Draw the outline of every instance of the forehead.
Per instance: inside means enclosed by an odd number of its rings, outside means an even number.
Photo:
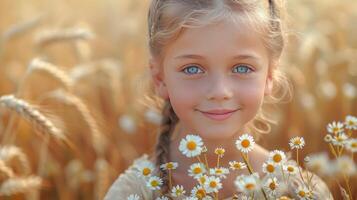
[[[207,25],[199,27],[188,28],[184,28],[177,38],[169,43],[165,51],[165,55],[169,57],[178,55],[179,54],[196,53],[205,55],[228,56],[232,56],[241,53],[249,52],[261,56],[267,56],[268,54],[263,41],[262,35],[260,34],[250,26],[243,22],[232,22],[224,20],[217,23]]]

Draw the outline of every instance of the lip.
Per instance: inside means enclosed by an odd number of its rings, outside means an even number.
[[[214,120],[221,121],[229,118],[235,112],[240,109],[233,110],[229,109],[213,109],[215,110],[203,111],[199,111],[202,113],[207,117]]]

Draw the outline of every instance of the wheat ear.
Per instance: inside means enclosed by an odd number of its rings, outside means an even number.
[[[17,98],[12,95],[5,95],[0,97],[0,105],[1,105],[10,110],[14,111],[27,120],[35,127],[39,129],[41,132],[50,134],[52,136],[62,141],[67,142],[68,142],[65,135],[64,135],[62,131],[58,128],[46,117],[32,105],[23,100]]]
[[[32,73],[38,71],[44,72],[49,74],[50,76],[54,78],[58,81],[68,90],[70,90],[72,87],[73,83],[72,79],[68,76],[66,72],[62,70],[58,67],[50,63],[49,63],[37,58],[36,58],[31,61],[27,70],[27,76]]]
[[[0,160],[1,160],[8,166],[16,170],[14,171],[18,173],[21,175],[29,175],[31,171],[30,164],[28,159],[24,152],[18,147],[11,145],[5,145],[7,146],[2,146],[0,149]]]
[[[31,176],[27,177],[15,177],[8,179],[1,184],[0,189],[0,195],[4,195],[8,196],[16,194],[21,193],[29,192],[30,191],[39,189],[42,181],[40,177],[36,176]]]
[[[80,28],[75,28],[66,29],[58,30],[45,30],[38,33],[35,37],[35,41],[36,45],[41,47],[44,46],[48,45],[55,42],[69,41],[74,40],[86,40],[91,39],[94,37],[94,33],[89,30],[89,29]]]

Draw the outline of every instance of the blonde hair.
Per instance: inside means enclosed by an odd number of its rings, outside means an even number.
[[[240,21],[245,23],[263,36],[264,46],[268,48],[271,60],[279,60],[283,51],[285,43],[285,36],[283,30],[282,16],[284,4],[275,0],[266,0],[266,2],[259,0],[152,0],[149,10],[148,17],[148,27],[149,47],[150,53],[153,58],[162,58],[164,55],[165,47],[172,41],[176,39],[184,28],[189,28],[198,27],[224,20],[230,20],[234,23]],[[258,133],[267,133],[271,131],[270,123],[277,123],[269,118],[265,110],[266,105],[273,104],[280,102],[287,96],[291,97],[291,88],[289,83],[283,72],[276,67],[270,70],[273,80],[273,87],[272,94],[265,97],[263,104],[253,120],[246,124],[250,132],[258,137]],[[159,166],[164,163],[169,162],[169,147],[171,135],[177,122],[179,120],[172,108],[168,100],[163,103],[163,119],[161,123],[160,131],[156,148],[156,164]],[[163,169],[161,172],[166,183],[167,179],[166,173]],[[168,191],[165,183],[164,191]]]

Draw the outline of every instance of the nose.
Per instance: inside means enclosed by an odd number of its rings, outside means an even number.
[[[212,80],[211,79],[211,84],[209,84],[209,88],[207,94],[207,99],[210,100],[214,100],[218,101],[227,100],[231,98],[232,98],[233,95],[232,86],[227,79],[227,78],[222,75],[222,76],[217,77]]]

